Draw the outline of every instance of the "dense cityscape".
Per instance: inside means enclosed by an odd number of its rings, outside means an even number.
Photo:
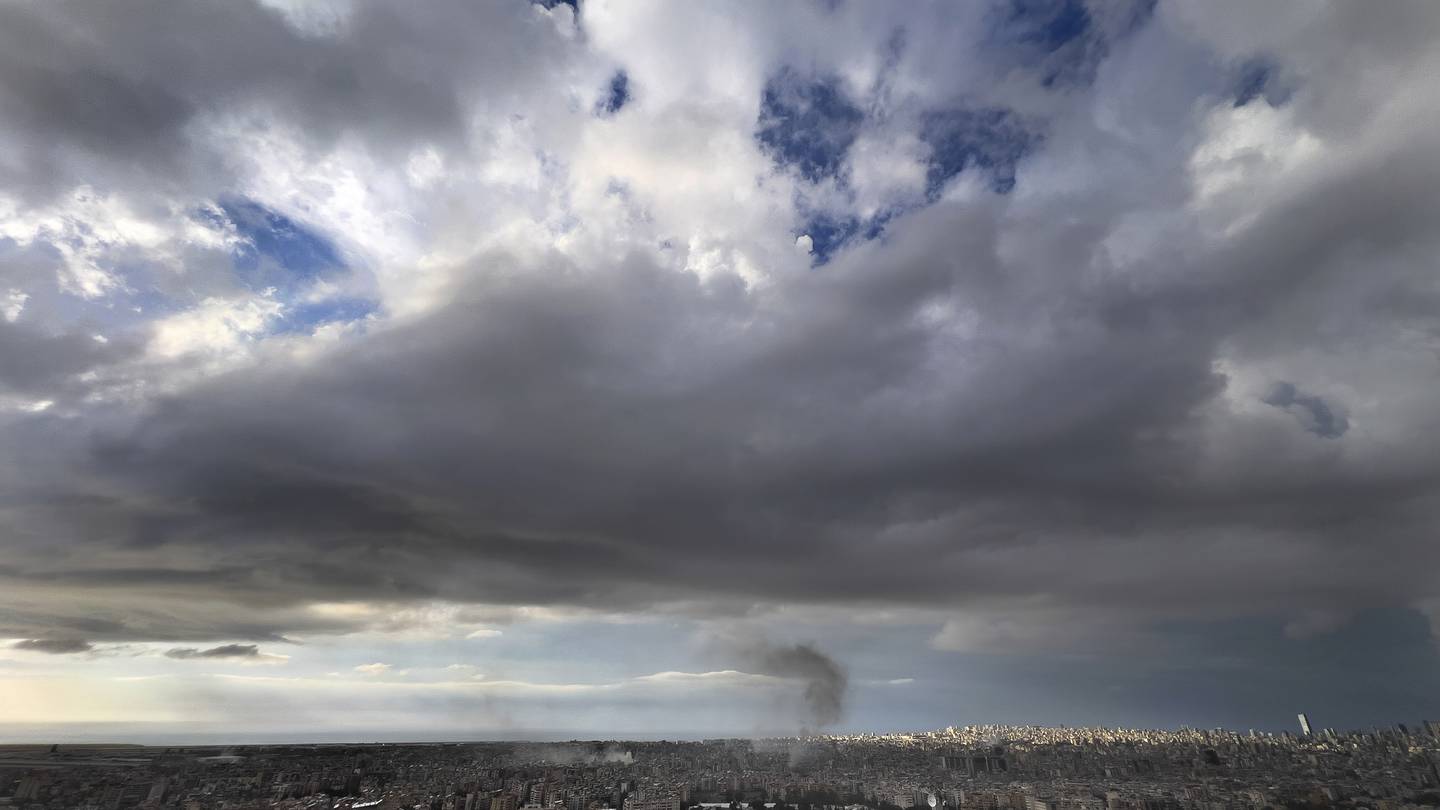
[[[528,743],[486,742],[169,747],[118,745],[16,745],[0,747],[0,806],[20,810],[115,810],[134,807],[233,810],[248,808],[471,810],[683,810],[687,807],[784,810],[946,808],[953,810],[1219,810],[1344,807],[1389,810],[1440,805],[1440,723],[1346,732],[1312,728],[1302,714],[1298,733],[1183,729],[1177,731],[1023,726],[972,726],[931,732],[690,741]]]

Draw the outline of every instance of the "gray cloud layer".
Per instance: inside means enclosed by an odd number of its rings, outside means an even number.
[[[512,94],[538,90],[547,73],[546,27],[525,3],[487,4],[437,3],[403,14],[383,3],[357,3],[341,37],[309,36],[257,2],[192,2],[179,5],[148,1],[123,9],[79,3],[8,3],[0,12],[0,113],[14,158],[0,166],[0,185],[39,199],[79,183],[161,188],[226,182],[227,161],[204,136],[216,116],[260,114],[298,126],[322,143],[355,134],[384,150],[415,141],[444,142],[464,138],[465,112],[472,103],[505,105]],[[466,86],[486,88],[483,97],[466,97]]]
[[[304,611],[310,601],[425,600],[633,609],[684,600],[721,612],[761,602],[908,607],[1005,615],[1000,628],[949,628],[946,644],[1025,642],[1031,621],[1124,639],[1156,622],[1414,605],[1433,597],[1440,472],[1434,358],[1440,318],[1433,266],[1440,187],[1434,92],[1413,78],[1432,62],[1436,9],[1418,4],[1371,16],[1357,7],[1331,7],[1287,44],[1309,82],[1292,100],[1297,121],[1347,148],[1297,181],[1260,189],[1270,202],[1219,238],[1182,208],[1197,195],[1188,159],[1202,123],[1189,109],[1145,108],[1154,140],[1128,144],[1079,116],[1058,119],[1045,147],[1054,160],[1101,161],[1109,180],[1095,195],[1032,206],[1017,195],[942,201],[894,220],[882,239],[849,250],[822,269],[749,284],[734,272],[679,274],[642,250],[603,260],[491,250],[456,262],[439,308],[390,319],[302,361],[282,355],[135,403],[29,415],[4,423],[0,635],[81,634],[93,639],[258,639],[351,629]],[[341,36],[311,41],[251,3],[94,7],[58,3],[0,8],[0,118],[25,159],[5,162],[0,182],[38,201],[82,181],[222,188],[228,168],[196,135],[204,110],[253,105],[324,140],[359,131],[382,158],[411,143],[460,141],[468,119],[527,91],[545,54],[563,49],[528,16],[495,22],[497,50],[451,32],[487,30],[489,9],[396,14],[366,3]],[[79,373],[128,359],[136,349],[0,323],[0,386],[60,399]],[[812,649],[763,656],[762,671],[814,679],[817,723],[837,712],[845,677]],[[1138,222],[1160,245],[1131,262],[1123,244]],[[484,98],[464,97],[469,78],[483,78]],[[1142,60],[1147,40],[1111,59]],[[1173,222],[1144,219],[1158,207],[1178,213]],[[209,603],[181,617],[175,603]]]
[[[173,648],[165,652],[166,657],[182,660],[201,659],[256,659],[262,656],[257,645],[233,644],[228,644],[205,649],[191,648]]]

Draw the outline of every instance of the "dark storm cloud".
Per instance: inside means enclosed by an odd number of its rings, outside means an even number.
[[[1279,566],[1307,570],[1303,599],[1340,591],[1373,600],[1380,580],[1333,566],[1350,525],[1384,526],[1374,543],[1405,543],[1401,507],[1423,491],[1322,467],[1269,480],[1278,467],[1258,461],[1220,482],[1196,476],[1193,416],[1225,383],[1212,367],[1217,339],[1245,320],[1246,311],[1223,305],[1252,289],[1250,279],[1217,279],[1200,290],[1142,292],[1054,280],[1056,296],[1040,309],[1023,291],[1040,266],[1002,266],[993,253],[993,215],[941,205],[897,225],[895,246],[857,253],[822,276],[796,277],[761,296],[722,276],[703,283],[636,259],[584,273],[558,259],[539,272],[512,273],[508,256],[489,257],[441,311],[377,330],[313,365],[277,364],[229,375],[161,403],[134,430],[108,431],[74,456],[105,483],[104,494],[34,514],[48,531],[145,554],[150,568],[87,571],[55,564],[45,553],[12,555],[22,577],[54,587],[110,588],[117,598],[142,599],[143,585],[275,606],[317,599],[424,599],[633,607],[661,598],[868,600],[926,605],[1044,586],[1108,607],[1183,611],[1216,608],[1216,586],[1244,593],[1247,606],[1266,609],[1297,597],[1265,587]],[[1267,564],[1185,554],[1207,532],[1263,531],[1301,540]],[[933,306],[971,306],[985,340],[960,344],[928,330],[920,313]],[[1178,552],[1195,565],[1178,580],[1163,568]],[[1386,591],[1421,588],[1411,574],[1392,572]],[[1345,514],[1349,523],[1325,525],[1326,514]],[[170,558],[207,562],[168,568]],[[228,623],[212,632],[237,637]]]
[[[257,645],[233,644],[228,644],[205,649],[191,648],[173,648],[163,653],[167,657],[180,660],[205,659],[258,659],[263,657]]]
[[[339,32],[311,36],[287,24],[281,13],[252,0],[174,3],[146,0],[124,8],[75,2],[5,4],[0,10],[0,128],[16,155],[0,168],[0,187],[40,197],[103,181],[140,188],[176,189],[192,185],[226,193],[228,159],[197,134],[196,127],[218,123],[205,117],[259,110],[287,121],[321,145],[348,133],[383,151],[424,143],[453,142],[466,136],[465,108],[481,98],[502,108],[546,76],[544,54],[555,33],[522,2],[484,5],[434,3],[402,11],[386,3],[358,2]],[[487,92],[476,99],[465,95],[481,87]]]
[[[437,308],[383,322],[304,361],[280,356],[86,419],[46,414],[0,425],[7,459],[0,526],[7,540],[0,633],[86,632],[88,638],[252,640],[356,628],[304,610],[313,601],[541,603],[624,609],[689,599],[720,611],[765,601],[833,607],[910,606],[993,615],[1022,642],[1029,617],[1096,630],[1139,621],[1394,606],[1435,594],[1429,575],[1440,556],[1429,536],[1440,494],[1428,408],[1395,416],[1395,436],[1368,439],[1300,376],[1282,403],[1317,435],[1275,431],[1255,395],[1226,399],[1248,381],[1226,361],[1319,351],[1355,342],[1380,351],[1437,332],[1430,264],[1440,192],[1434,133],[1418,125],[1272,192],[1271,204],[1213,241],[1199,230],[1141,234],[1161,245],[1133,263],[1120,236],[1159,204],[1180,208],[1196,195],[1187,148],[1155,117],[1157,147],[1096,132],[1056,133],[1041,146],[1100,162],[1108,187],[1052,208],[992,194],[938,202],[890,221],[885,237],[838,252],[822,269],[749,284],[723,268],[701,279],[640,254],[605,261],[491,251],[459,262]],[[270,11],[231,2],[167,15],[101,7],[75,25],[106,31],[107,48],[81,54],[69,4],[6,7],[6,107],[42,158],[53,145],[171,177],[171,140],[209,95],[260,99],[322,136],[356,126],[381,143],[444,135],[459,126],[451,84],[426,79],[460,57],[449,14],[397,16],[367,4],[340,38],[305,44]],[[831,79],[805,79],[759,92],[766,154],[813,180],[842,171],[861,115]],[[989,171],[992,190],[1026,189],[1008,113],[944,119],[930,144],[945,178],[974,164]],[[104,360],[93,346],[14,332],[52,360],[6,360],[4,380],[39,391]],[[810,648],[790,648],[761,660],[764,670],[813,680],[816,721],[838,714],[845,673]],[[67,112],[101,65],[128,103],[85,113],[128,117],[114,143],[94,139],[90,119]],[[1298,98],[1286,109],[1323,131],[1343,134],[1371,115]],[[1375,41],[1339,63],[1385,58],[1400,74],[1423,59],[1429,43],[1400,31],[1401,48]],[[1423,389],[1411,377],[1376,387],[1375,400],[1400,401]],[[523,42],[484,57],[521,76]],[[957,648],[995,633],[957,625],[944,637]],[[203,14],[199,40],[180,37]],[[49,61],[57,47],[80,67]]]
[[[15,642],[11,647],[15,649],[53,654],[69,654],[93,651],[93,645],[89,642],[82,639],[58,638],[51,639],[28,639]]]
[[[43,398],[54,397],[78,390],[73,378],[88,371],[120,362],[134,356],[141,348],[132,338],[98,341],[94,335],[74,332],[51,334],[22,322],[13,323],[0,319],[0,394],[11,393]]]

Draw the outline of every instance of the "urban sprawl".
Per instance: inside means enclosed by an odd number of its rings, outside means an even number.
[[[187,747],[51,745],[0,745],[0,808],[23,810],[154,808],[238,810],[251,808],[481,810],[905,810],[1295,810],[1299,808],[1366,808],[1396,810],[1440,805],[1440,723],[1351,732],[1311,729],[1302,715],[1300,733],[1045,727],[975,726],[924,733],[813,736],[754,740],[532,743],[449,743]]]

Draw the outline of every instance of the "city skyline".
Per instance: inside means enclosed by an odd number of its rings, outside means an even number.
[[[116,746],[0,746],[0,800],[27,808],[276,808],[284,810],[518,810],[726,810],[947,808],[951,810],[1258,810],[1266,808],[1416,808],[1440,806],[1439,724],[1427,721],[1423,729],[1400,727],[1349,734],[1327,730],[1317,735],[1242,733],[1220,730],[1163,731],[1001,726],[953,727],[905,735],[822,736],[765,740],[504,742],[168,747]]]
[[[1440,236],[1440,3],[1174,0],[977,0],[973,3],[368,0],[0,0],[0,741],[457,739],[842,734],[989,724],[1293,730],[1302,712],[1320,729],[1364,729],[1440,716]]]
[[[991,729],[995,734],[1040,733],[1086,735],[1164,735],[1196,733],[1286,739],[1302,741],[1403,732],[1440,739],[1440,721],[1413,720],[1358,728],[1310,728],[1305,720],[1288,729],[1251,726],[1245,728],[1177,726],[1145,728],[1141,727],[1002,722],[946,726],[942,728],[910,728],[841,732],[802,729],[752,733],[747,735],[708,735],[691,731],[658,731],[637,735],[614,734],[585,737],[558,731],[511,730],[487,737],[405,736],[386,730],[370,735],[348,731],[333,735],[299,732],[291,734],[238,734],[221,729],[157,732],[144,726],[119,726],[99,733],[93,728],[74,730],[48,725],[31,729],[8,729],[13,736],[0,739],[0,746],[26,752],[87,750],[92,747],[222,749],[316,745],[338,747],[359,746],[481,744],[522,744],[561,745],[569,743],[689,743],[719,740],[739,741],[900,738]]]

